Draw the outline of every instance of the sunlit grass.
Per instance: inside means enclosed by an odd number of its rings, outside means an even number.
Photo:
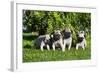
[[[34,40],[30,39],[31,40],[24,39],[23,42],[23,62],[34,62],[49,61],[58,61],[73,60],[84,60],[91,59],[91,41],[90,37],[88,37],[86,38],[87,42],[87,46],[84,51],[82,48],[79,48],[77,51],[74,46],[73,48],[72,46],[71,50],[68,50],[67,47],[65,52],[61,52],[63,51],[56,49],[54,52],[52,49],[49,51],[46,49],[44,49],[44,51],[39,50],[41,49],[37,49],[33,46],[32,48],[32,40],[34,43]]]
[[[90,53],[90,49],[87,49],[87,47],[84,51],[83,49],[75,50],[75,48],[71,48],[71,50],[67,50],[64,52],[63,52],[60,50],[52,51],[54,50],[48,51],[49,50],[44,50],[43,52],[40,50],[26,48],[23,50],[23,62],[33,62],[46,61],[57,61],[70,60],[79,60],[86,59],[90,59],[91,54]]]

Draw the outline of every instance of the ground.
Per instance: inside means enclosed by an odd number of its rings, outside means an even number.
[[[41,49],[37,49],[33,46],[32,48],[32,40],[34,42],[37,37],[38,36],[35,36],[30,33],[24,33],[23,36],[23,62],[34,62],[49,61],[58,61],[73,60],[87,60],[91,58],[91,40],[90,36],[87,36],[86,41],[87,39],[87,46],[84,51],[82,48],[79,48],[79,50],[76,50],[75,47],[72,47],[71,50],[68,50],[67,47],[65,52],[63,52],[60,50],[53,51],[52,48],[49,52],[47,49],[44,49],[44,51],[39,50]]]

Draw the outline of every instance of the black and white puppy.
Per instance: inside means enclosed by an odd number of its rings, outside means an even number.
[[[82,47],[83,49],[84,50],[87,44],[86,43],[85,35],[84,31],[79,31],[77,36],[77,40],[76,49],[77,51],[79,47]]]
[[[44,35],[41,35],[37,38],[35,44],[36,42],[36,47],[40,48],[42,52],[44,47],[46,47],[49,51],[50,49],[50,35],[48,34]]]
[[[55,48],[58,47],[62,49],[62,51],[66,51],[64,49],[63,42],[62,35],[60,31],[61,30],[56,30],[55,32],[51,34],[52,46],[52,47],[55,52]]]
[[[68,50],[70,50],[72,43],[72,35],[71,30],[67,28],[68,29],[63,30],[63,34],[62,32],[63,36],[63,40],[64,48],[65,51],[66,45],[68,46]]]

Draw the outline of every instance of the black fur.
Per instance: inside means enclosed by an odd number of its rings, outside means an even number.
[[[84,38],[82,37],[78,37],[77,41],[78,39],[78,43],[82,42]]]
[[[54,34],[53,36],[53,40],[56,41],[60,39],[61,35],[59,34]]]
[[[48,44],[49,46],[51,41],[50,40],[50,39],[47,40],[46,38],[43,40],[46,45]]]
[[[64,32],[64,39],[67,39],[71,37],[71,32]]]

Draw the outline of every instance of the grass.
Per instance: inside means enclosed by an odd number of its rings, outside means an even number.
[[[44,51],[42,51],[39,49],[35,49],[35,47],[31,48],[32,44],[32,40],[33,42],[35,40],[37,36],[33,36],[28,33],[27,38],[25,33],[25,35],[23,35],[23,62],[34,62],[49,61],[57,61],[72,60],[86,60],[91,58],[91,46],[90,48],[91,44],[91,40],[89,36],[87,38],[87,46],[85,50],[84,50],[81,48],[80,48],[77,50],[75,50],[75,47],[72,47],[71,50],[68,50],[67,47],[65,52],[63,52],[60,50],[55,49],[57,50],[55,51],[52,50],[52,48],[49,52],[46,48]]]

